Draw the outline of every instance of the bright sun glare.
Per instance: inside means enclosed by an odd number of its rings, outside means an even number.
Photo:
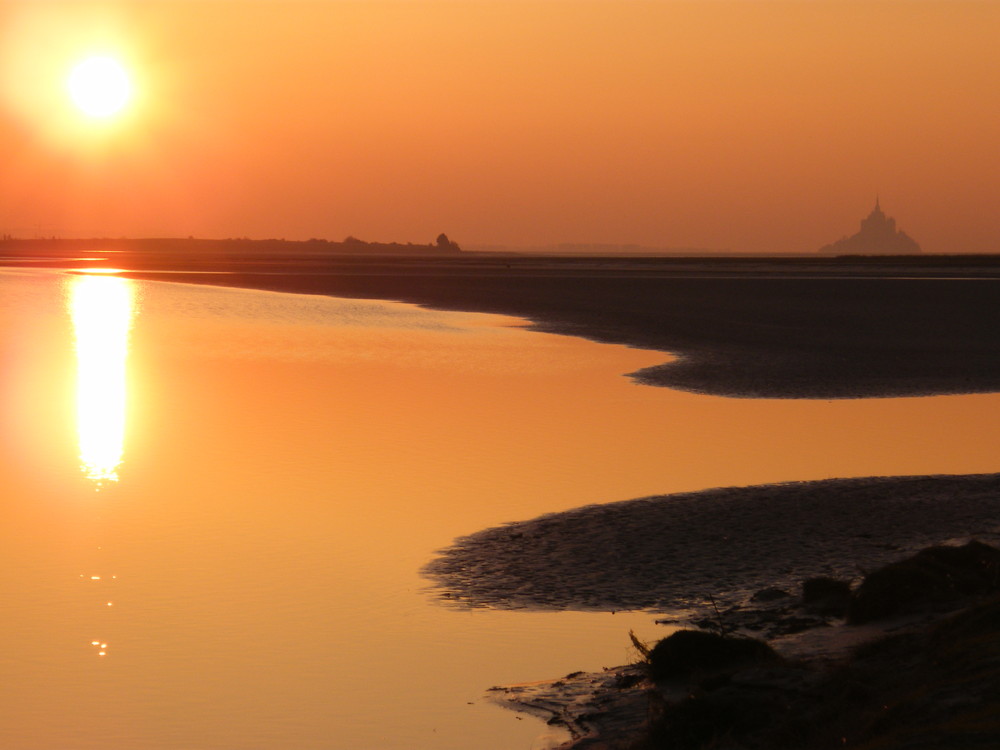
[[[77,370],[77,422],[81,464],[84,473],[100,487],[105,482],[117,481],[124,448],[127,398],[126,389],[129,334],[134,313],[133,283],[117,276],[75,276],[71,281],[69,304],[76,338]]]
[[[97,118],[106,118],[119,112],[127,103],[131,93],[131,87],[128,75],[120,63],[113,58],[96,56],[86,59],[76,64],[70,72],[67,84],[72,101],[80,110],[89,116]]]

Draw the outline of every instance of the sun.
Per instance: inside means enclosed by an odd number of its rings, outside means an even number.
[[[108,118],[122,110],[128,102],[132,93],[129,77],[122,65],[114,58],[102,56],[94,56],[78,62],[71,70],[67,80],[68,91],[73,102],[84,114],[96,118]]]

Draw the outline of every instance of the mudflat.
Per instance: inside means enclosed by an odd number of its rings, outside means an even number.
[[[634,374],[641,382],[718,395],[781,398],[846,398],[1000,391],[1000,259],[994,256],[915,258],[545,258],[524,256],[370,257],[341,256],[253,257],[114,252],[88,262],[124,268],[133,277],[346,297],[391,299],[443,309],[500,313],[527,318],[540,330],[670,352],[678,358]]]
[[[714,606],[745,607],[754,593],[769,586],[795,590],[803,579],[825,576],[849,580],[898,557],[935,544],[964,542],[971,538],[1000,544],[1000,474],[979,475],[834,479],[748,487],[724,488],[594,505],[483,530],[459,539],[425,568],[441,600],[462,607],[494,607],[512,609],[617,611],[642,609],[665,613],[707,615]]]

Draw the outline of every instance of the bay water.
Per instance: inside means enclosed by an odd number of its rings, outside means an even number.
[[[0,622],[0,746],[11,750],[377,748],[510,750],[545,747],[560,736],[535,720],[499,709],[483,697],[487,688],[620,664],[629,660],[629,629],[650,641],[667,633],[649,613],[458,610],[438,604],[419,572],[439,548],[481,528],[590,504],[672,492],[827,477],[994,471],[999,401],[993,395],[829,401],[776,401],[720,398],[637,385],[624,375],[668,358],[659,353],[534,332],[510,317],[424,310],[410,305],[121,279],[113,275],[8,269],[0,274],[0,406],[0,561],[4,572]]]

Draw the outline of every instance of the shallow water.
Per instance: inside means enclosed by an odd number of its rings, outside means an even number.
[[[648,639],[660,633],[648,614],[457,611],[435,605],[418,570],[453,538],[489,526],[586,504],[717,486],[869,474],[966,473],[993,471],[999,400],[993,396],[822,402],[778,402],[714,398],[636,385],[621,375],[663,361],[663,354],[526,331],[507,317],[426,311],[407,305],[26,271],[0,273],[0,351],[3,355],[0,560],[5,568],[0,743],[4,748],[525,748],[542,746],[543,725],[500,710],[482,699],[485,688],[625,662],[630,627]]]

